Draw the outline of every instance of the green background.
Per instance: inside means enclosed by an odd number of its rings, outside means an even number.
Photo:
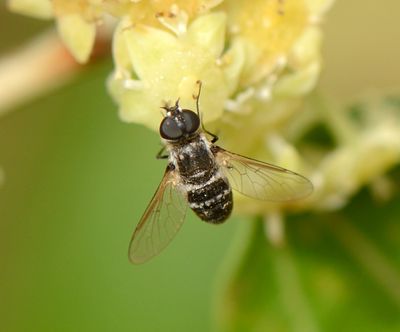
[[[71,85],[7,116],[0,124],[0,146],[2,166],[6,171],[6,182],[0,193],[3,258],[5,262],[2,275],[2,303],[10,314],[4,319],[21,331],[96,331],[121,331],[136,327],[150,330],[184,331],[191,325],[196,332],[210,329],[209,314],[216,272],[225,254],[235,223],[234,219],[224,227],[215,228],[201,222],[191,215],[177,238],[163,255],[145,265],[133,266],[128,262],[127,251],[131,234],[159,182],[166,162],[154,160],[159,146],[158,137],[144,128],[120,123],[103,88],[104,77],[111,68],[110,64],[103,64],[85,73]]]
[[[272,331],[371,331],[399,331],[399,303],[380,282],[368,277],[368,264],[360,263],[339,235],[331,239],[330,217],[306,216],[295,218],[289,232],[292,245],[285,251],[276,253],[273,248],[258,247],[263,239],[246,244],[244,233],[260,234],[255,223],[233,218],[222,227],[214,227],[201,222],[191,214],[177,237],[163,254],[145,265],[135,266],[128,263],[127,249],[131,234],[161,178],[166,163],[154,158],[160,147],[158,135],[142,127],[121,122],[104,86],[104,80],[113,67],[110,60],[91,65],[69,84],[22,106],[0,119],[0,165],[6,174],[6,180],[0,191],[0,331],[210,331],[216,327],[212,316],[233,317],[237,331],[266,331],[266,325]],[[328,17],[325,29],[325,71],[322,77],[322,88],[342,101],[368,88],[381,89],[398,85],[400,49],[394,41],[400,39],[400,29],[396,20],[400,7],[397,1],[378,3],[352,0],[348,2],[339,1]],[[365,192],[343,214],[352,221],[383,246],[383,253],[395,266],[399,266],[399,198],[383,207],[361,212],[370,199]],[[47,27],[43,22],[7,13],[2,3],[0,14],[0,50],[3,54],[22,44],[29,36]],[[296,294],[298,280],[284,277],[290,275],[294,267],[300,270],[306,296],[318,319],[310,323],[301,295],[279,299],[277,288]],[[247,248],[252,258],[238,265],[232,262],[241,255],[240,245]],[[336,293],[342,290],[346,295],[343,306],[336,306]],[[248,292],[236,289],[238,285],[249,285]],[[315,284],[329,293],[321,295],[315,288]],[[263,314],[268,305],[272,308],[267,317]],[[227,275],[236,276],[234,282]],[[229,294],[222,298],[226,288]]]

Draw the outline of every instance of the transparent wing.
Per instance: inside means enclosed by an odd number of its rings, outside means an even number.
[[[184,221],[187,209],[187,203],[184,193],[180,189],[175,172],[169,165],[157,190],[135,230],[130,243],[129,252],[129,258],[132,263],[140,264],[150,259],[159,253],[169,244],[180,228]]]
[[[214,145],[213,150],[216,158],[228,180],[232,188],[247,196],[262,200],[281,202],[295,200],[308,196],[313,190],[313,185],[308,179],[296,173],[280,167],[241,156],[225,150]]]

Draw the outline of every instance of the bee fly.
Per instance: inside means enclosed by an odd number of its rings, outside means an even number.
[[[173,107],[165,106],[166,115],[161,123],[159,131],[165,145],[156,157],[169,159],[164,176],[157,190],[135,230],[129,247],[129,257],[132,263],[143,263],[156,255],[167,246],[183,224],[188,206],[195,212],[200,219],[212,224],[221,224],[230,216],[233,206],[232,189],[236,190],[244,195],[261,200],[274,201],[289,201],[304,197],[311,193],[313,189],[311,182],[301,175],[280,167],[241,156],[225,150],[214,144],[219,137],[205,130],[200,118],[199,105],[199,98],[202,84],[198,80],[199,90],[195,97],[197,113],[179,106],[179,98]],[[166,147],[169,155],[161,155]],[[211,141],[207,140],[206,133],[212,137]]]

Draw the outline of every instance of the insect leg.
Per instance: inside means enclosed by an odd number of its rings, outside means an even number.
[[[218,136],[210,132],[205,128],[202,120],[202,116],[199,109],[199,100],[202,86],[202,82],[199,80],[196,82],[198,85],[199,86],[197,95],[193,95],[193,97],[196,101],[196,110],[200,120],[202,130],[206,133],[210,135],[212,138],[211,142],[214,143],[218,141]]]
[[[158,153],[157,152],[156,159],[166,159],[170,156],[168,154],[164,154],[165,150],[165,146],[164,145]]]

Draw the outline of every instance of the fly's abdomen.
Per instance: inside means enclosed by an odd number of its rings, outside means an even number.
[[[216,224],[224,222],[230,215],[233,207],[232,191],[227,181],[217,173],[204,185],[195,189],[188,190],[188,202],[191,209],[203,220],[207,222]]]

